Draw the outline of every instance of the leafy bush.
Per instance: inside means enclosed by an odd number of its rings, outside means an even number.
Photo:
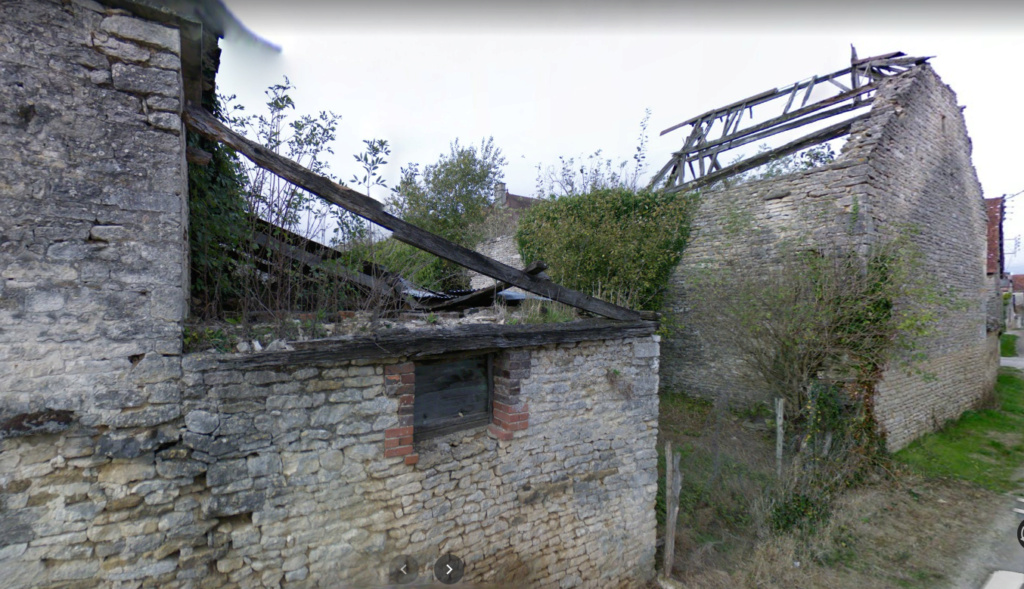
[[[421,172],[418,164],[414,163],[402,168],[402,177],[388,203],[392,211],[404,220],[462,246],[474,248],[484,235],[481,229],[491,202],[495,183],[502,181],[506,159],[490,137],[481,141],[480,146],[461,146],[457,139],[451,143],[449,154],[442,153],[436,163],[425,166]],[[418,277],[406,276],[423,285],[441,289],[460,289],[469,287],[468,275],[462,267],[454,263],[420,251],[406,252],[400,247],[393,252],[402,255],[400,262],[425,260],[429,264],[418,271]]]
[[[516,237],[524,263],[541,260],[549,264],[548,272],[553,280],[567,287],[587,292],[625,306],[646,309],[659,309],[669,276],[679,260],[687,239],[691,212],[697,198],[690,194],[664,194],[648,191],[634,191],[623,188],[601,188],[585,194],[563,196],[536,205],[523,214]]]

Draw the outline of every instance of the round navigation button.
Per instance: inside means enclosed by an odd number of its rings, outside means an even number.
[[[389,582],[400,584],[405,584],[413,582],[418,577],[418,564],[414,557],[406,555],[399,555],[392,559],[389,570]]]
[[[462,579],[465,571],[465,566],[463,561],[458,557],[450,553],[441,556],[435,563],[433,569],[435,578],[442,583],[447,584],[453,584]]]

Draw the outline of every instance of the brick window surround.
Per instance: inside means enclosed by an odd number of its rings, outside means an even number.
[[[520,383],[530,376],[531,353],[527,350],[518,349],[501,351],[494,356],[492,411],[491,422],[488,426],[488,432],[499,440],[508,441],[513,439],[515,432],[527,430],[529,420],[528,404],[520,399]],[[415,390],[415,363],[407,362],[388,365],[384,368],[386,395],[398,398],[398,426],[385,430],[385,458],[403,457],[406,465],[416,465],[420,459],[413,446],[413,430]]]
[[[387,397],[398,397],[398,427],[385,429],[385,458],[398,457],[404,457],[405,464],[410,465],[416,464],[420,458],[413,450],[413,414],[415,383],[415,366],[413,362],[405,362],[385,366],[385,389]]]
[[[531,356],[529,350],[519,349],[511,349],[497,354],[494,360],[494,373],[492,415],[492,421],[488,428],[490,434],[501,440],[507,441],[513,439],[514,432],[527,430],[529,417],[528,404],[520,399],[520,383],[530,377]]]

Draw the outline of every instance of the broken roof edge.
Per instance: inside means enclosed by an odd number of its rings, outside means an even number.
[[[879,81],[870,109],[861,115],[848,119],[830,128],[845,125],[850,127],[848,131],[832,138],[847,137],[834,161],[810,168],[768,178],[751,180],[751,185],[760,184],[768,186],[801,175],[815,174],[869,165],[876,159],[876,150],[885,148],[881,144],[889,127],[901,111],[901,97],[912,90],[920,81],[922,76],[931,76],[941,85],[952,91],[936,72],[930,63],[923,63],[918,66]],[[680,186],[663,188],[667,192],[676,192],[682,190],[692,190],[710,194],[727,191],[731,188],[717,183],[724,178],[709,175],[710,183],[691,182]],[[780,153],[791,143],[763,154],[781,157]],[[767,201],[782,197],[789,192],[772,197],[770,191],[764,194]],[[828,130],[828,128],[793,141],[801,141]],[[754,158],[749,158],[734,165],[743,166]],[[808,143],[802,147],[788,151],[792,153],[814,144]],[[747,168],[753,169],[764,162]],[[736,173],[723,175],[727,178]]]
[[[391,231],[395,239],[479,273],[536,294],[607,318],[625,321],[636,321],[642,318],[641,312],[616,305],[529,274],[445,239],[388,213],[380,202],[313,172],[297,163],[269,149],[234,132],[192,101],[183,108],[182,117],[188,128],[212,140],[225,144],[245,156],[258,166],[326,201],[341,207]]]
[[[398,328],[372,335],[289,342],[291,350],[248,354],[209,354],[207,361],[233,367],[262,367],[283,366],[301,363],[334,362],[341,360],[357,360],[395,358],[419,359],[459,352],[474,351],[486,352],[509,348],[518,348],[601,340],[649,337],[654,335],[659,326],[657,321],[621,321],[605,319],[591,319],[581,321],[524,325],[475,324],[425,330]]]
[[[928,65],[929,57],[913,57],[897,52],[861,59],[857,58],[855,49],[851,48],[851,66],[823,76],[812,76],[779,89],[774,88],[719,108],[713,109],[665,130],[661,134],[690,125],[690,130],[681,149],[674,152],[669,160],[650,181],[649,186],[671,192],[695,190],[806,148],[850,134],[857,124],[871,118],[876,96],[888,80],[903,77]],[[852,112],[870,106],[868,112],[800,137],[780,147],[756,154],[724,167],[718,161],[719,156],[753,142]],[[751,119],[741,128],[744,112],[758,106],[787,98],[782,114],[756,124]],[[823,85],[840,90],[838,94],[808,102],[812,90]],[[711,140],[709,135],[721,123],[722,136]],[[837,79],[850,75],[849,88]],[[801,93],[803,100],[796,100]]]

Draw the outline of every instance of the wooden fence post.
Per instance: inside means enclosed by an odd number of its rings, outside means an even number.
[[[777,477],[781,480],[782,476],[784,433],[784,398],[777,398],[775,401],[776,423],[776,463]]]
[[[682,478],[680,467],[681,455],[673,452],[671,441],[665,441],[666,476],[666,532],[663,556],[663,575],[666,579],[670,578],[673,564],[675,539],[675,534],[677,525]]]

